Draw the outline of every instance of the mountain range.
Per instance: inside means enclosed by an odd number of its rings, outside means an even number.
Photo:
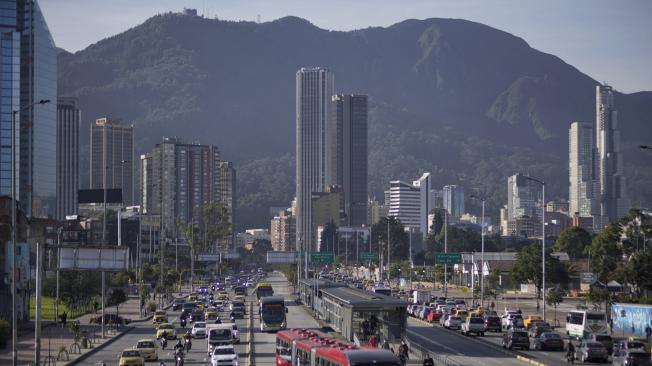
[[[458,184],[487,197],[488,212],[497,222],[498,210],[506,201],[506,177],[520,171],[547,181],[548,198],[568,198],[568,131],[571,121],[595,122],[595,86],[600,83],[557,57],[532,48],[523,39],[485,25],[458,19],[411,19],[386,27],[374,27],[345,32],[320,29],[304,19],[290,16],[264,23],[226,21],[176,13],[156,15],[139,25],[74,53],[59,51],[59,95],[77,97],[83,112],[85,132],[97,117],[110,116],[135,125],[136,156],[151,149],[164,136],[177,136],[187,141],[219,145],[223,158],[235,162],[238,176],[237,228],[269,226],[269,207],[289,205],[294,195],[295,109],[295,73],[302,66],[325,66],[334,72],[337,93],[361,93],[369,95],[369,194],[381,198],[391,179],[414,180],[425,170],[432,173],[435,186]],[[652,91],[629,94],[615,94],[629,194],[636,205],[652,202],[652,156],[636,146],[652,143]],[[87,133],[82,133],[82,169],[88,161]],[[467,200],[468,211],[478,212],[477,203]]]

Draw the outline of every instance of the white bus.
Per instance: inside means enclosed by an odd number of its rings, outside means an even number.
[[[608,333],[606,314],[603,312],[593,311],[575,310],[568,313],[566,320],[566,331],[570,338],[583,339],[590,338],[592,334],[597,334]]]
[[[260,317],[260,328],[262,332],[269,331],[276,331],[286,329],[287,323],[286,315],[288,310],[285,305],[283,296],[268,296],[260,299],[259,311]]]

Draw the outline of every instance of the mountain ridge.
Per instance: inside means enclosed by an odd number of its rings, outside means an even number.
[[[239,190],[240,210],[247,219],[240,226],[267,226],[267,206],[288,205],[294,193],[294,184],[274,188],[277,193],[257,182],[268,181],[259,175],[277,171],[279,182],[294,181],[291,158],[294,153],[294,75],[300,66],[326,66],[335,73],[336,92],[355,92],[369,94],[370,194],[380,197],[390,178],[410,180],[425,170],[431,170],[438,185],[460,183],[470,190],[477,187],[491,192],[490,209],[495,214],[505,201],[507,176],[519,169],[549,176],[551,197],[567,197],[568,126],[575,120],[594,122],[595,80],[560,58],[531,48],[524,39],[485,25],[465,20],[433,18],[422,20],[410,19],[385,27],[371,27],[349,31],[324,30],[303,19],[291,16],[263,23],[223,21],[168,12],[151,18],[141,24],[74,53],[59,52],[59,95],[78,97],[84,112],[84,130],[96,117],[110,115],[135,123],[139,154],[148,150],[164,136],[179,136],[187,140],[219,145],[225,159],[235,161],[239,180],[245,189]],[[626,173],[634,174],[629,183],[633,201],[652,201],[651,174],[643,169],[650,162],[634,151],[636,145],[651,142],[652,91],[616,95],[626,158]],[[261,161],[279,168],[270,170],[261,166]],[[487,151],[478,155],[474,149]],[[478,208],[467,202],[472,211]]]

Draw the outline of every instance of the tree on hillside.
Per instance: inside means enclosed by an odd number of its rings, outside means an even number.
[[[590,254],[591,260],[591,271],[598,273],[601,281],[605,281],[610,272],[614,271],[622,259],[622,252],[618,245],[621,235],[622,230],[618,223],[611,223],[597,235],[593,239],[590,246],[585,249],[586,254]]]
[[[638,296],[642,295],[646,292],[652,292],[652,248],[649,248],[645,251],[640,251],[633,255],[629,263],[629,269],[628,273],[630,277],[626,279],[636,286],[635,289]]]
[[[390,233],[391,255],[390,260],[400,260],[407,259],[409,251],[409,238],[407,233],[405,232],[403,224],[396,217],[384,217],[376,224],[372,226],[372,245],[374,246],[374,250],[380,253],[382,251],[385,259],[387,256],[387,240],[388,222],[389,220]]]
[[[580,259],[584,254],[585,248],[591,244],[591,235],[587,231],[580,227],[568,227],[561,232],[559,237],[552,248],[558,252],[566,252],[572,260]]]

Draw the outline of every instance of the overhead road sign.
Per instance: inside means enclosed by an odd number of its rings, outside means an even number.
[[[297,251],[267,251],[267,264],[293,264],[297,262]]]
[[[335,257],[333,252],[311,252],[310,255],[310,263],[316,263],[327,264],[334,263],[334,259]]]
[[[59,270],[92,270],[115,271],[123,271],[128,269],[129,255],[129,247],[101,247],[92,248],[86,247],[82,248],[78,247],[59,247]]]
[[[360,260],[365,261],[378,261],[378,253],[372,252],[361,252],[360,255]]]
[[[83,204],[96,203],[96,204],[104,202],[104,189],[79,189],[78,192],[78,203]],[[119,188],[115,189],[106,189],[106,203],[122,203],[122,190]]]
[[[435,259],[435,263],[438,264],[461,264],[462,262],[462,258],[461,253],[437,253]]]

